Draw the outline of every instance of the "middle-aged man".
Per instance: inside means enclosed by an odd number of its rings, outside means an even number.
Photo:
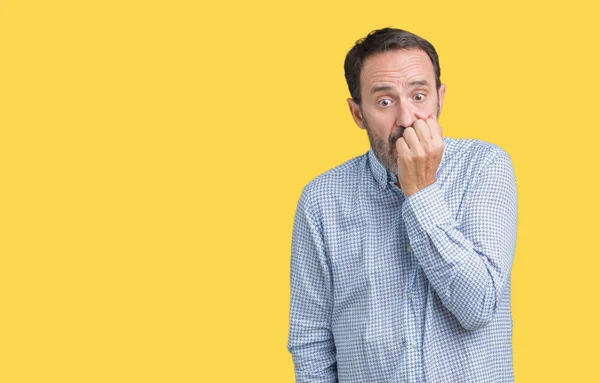
[[[345,59],[345,74],[351,96],[347,101],[354,121],[367,132],[371,147],[367,153],[346,162],[314,179],[303,190],[296,212],[292,243],[290,328],[288,346],[293,358],[297,382],[514,382],[512,358],[512,318],[510,304],[510,273],[515,249],[517,218],[517,198],[513,167],[509,156],[499,147],[481,140],[444,138],[438,120],[445,94],[445,85],[441,84],[438,56],[433,46],[424,39],[403,30],[385,28],[370,33],[350,50]]]

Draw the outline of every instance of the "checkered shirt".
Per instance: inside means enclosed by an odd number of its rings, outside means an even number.
[[[511,158],[498,146],[479,140],[445,138],[444,153],[433,184],[408,197],[398,188],[396,176],[387,171],[371,150],[317,177],[304,188],[298,203],[292,236],[290,324],[287,348],[292,355],[297,382],[325,383],[444,382],[513,382],[512,345],[512,319],[510,301],[510,274],[515,248],[517,221],[517,199],[515,178]]]

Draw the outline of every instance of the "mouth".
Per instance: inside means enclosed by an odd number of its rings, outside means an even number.
[[[396,141],[403,136],[403,133],[405,129],[406,128],[400,128],[396,129],[390,136],[389,140],[390,146],[395,148]]]

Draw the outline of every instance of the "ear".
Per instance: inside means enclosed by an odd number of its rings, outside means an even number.
[[[364,129],[365,129],[365,127],[363,121],[363,117],[359,106],[352,98],[348,98],[347,100],[350,110],[352,116],[355,122],[359,128]]]
[[[440,88],[438,92],[438,107],[441,114],[441,112],[445,94],[446,86],[445,84],[441,84]]]

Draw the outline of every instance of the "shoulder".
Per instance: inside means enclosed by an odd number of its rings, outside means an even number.
[[[447,187],[456,191],[467,190],[469,187],[482,182],[507,182],[516,183],[512,161],[508,153],[502,148],[495,144],[481,140],[473,139],[456,139],[444,137],[444,157],[443,157],[438,176]]]
[[[473,170],[480,170],[489,166],[490,164],[500,162],[508,164],[512,167],[510,156],[504,149],[497,145],[486,141],[475,139],[457,139],[444,137],[444,144],[445,144],[443,161],[445,166],[452,168],[458,167],[461,168],[470,168]]]
[[[444,137],[445,150],[450,157],[463,160],[467,158],[471,160],[481,160],[490,159],[499,156],[508,155],[504,149],[497,145],[489,142],[477,139],[459,139]]]
[[[309,182],[303,189],[300,199],[300,204],[317,207],[341,198],[352,193],[359,183],[367,166],[367,153],[353,158],[319,175]]]

